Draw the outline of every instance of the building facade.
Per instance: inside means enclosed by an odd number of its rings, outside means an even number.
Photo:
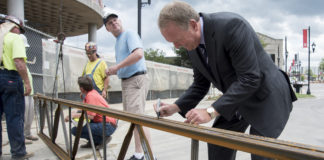
[[[269,55],[273,61],[280,69],[284,70],[284,63],[283,46],[283,39],[276,39],[261,33],[258,33],[257,31],[257,36],[258,36],[261,42],[264,47],[265,50]]]

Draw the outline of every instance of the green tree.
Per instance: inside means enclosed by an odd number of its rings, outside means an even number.
[[[174,65],[190,68],[192,68],[192,64],[190,60],[189,61],[189,57],[186,49],[182,47],[178,49],[177,50],[174,46],[173,49],[175,53],[177,56],[174,61]]]
[[[316,74],[315,76],[312,70],[313,69],[310,69],[310,77],[312,77],[316,76]],[[308,75],[308,68],[305,72],[306,75]]]
[[[303,75],[301,75],[301,81],[304,81],[305,80],[305,76]]]
[[[261,44],[264,49],[268,44],[264,42],[264,39],[260,38],[259,39]]]
[[[323,57],[320,63],[320,66],[319,67],[320,71],[324,72],[324,59]]]
[[[144,52],[145,59],[148,60],[157,62],[164,63],[166,62],[165,55],[166,55],[164,51],[157,49],[155,50],[151,48],[147,49]]]

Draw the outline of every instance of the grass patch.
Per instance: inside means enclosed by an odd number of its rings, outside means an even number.
[[[312,98],[316,96],[313,95],[303,94],[295,93],[298,99],[299,98]]]

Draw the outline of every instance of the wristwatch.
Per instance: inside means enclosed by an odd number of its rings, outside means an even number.
[[[206,110],[209,115],[210,115],[211,119],[214,119],[216,116],[216,112],[214,108],[212,107],[208,107],[207,110]]]

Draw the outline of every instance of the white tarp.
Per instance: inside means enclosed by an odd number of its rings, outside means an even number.
[[[148,75],[150,80],[150,90],[160,91],[171,90],[186,90],[191,84],[193,80],[193,73],[192,69],[181,67],[174,66],[150,61],[146,61],[148,71]],[[79,88],[77,84],[77,78],[81,75],[86,64],[88,60],[84,50],[64,45],[63,48],[63,57],[64,79],[64,83],[63,83],[62,60],[59,60],[59,64],[57,73],[58,83],[57,88],[60,93],[64,92],[64,84],[65,86],[65,92],[79,92]],[[53,93],[54,77],[56,74],[58,58],[59,49],[59,45],[54,42],[46,40],[42,40],[43,54],[43,66],[42,64],[43,74],[49,75],[51,76],[44,76],[43,82],[43,89],[44,93]],[[110,77],[110,87],[109,91],[121,91],[120,79],[115,75]],[[116,63],[115,62],[115,58],[111,55],[106,55],[101,57],[106,61],[108,67]]]

